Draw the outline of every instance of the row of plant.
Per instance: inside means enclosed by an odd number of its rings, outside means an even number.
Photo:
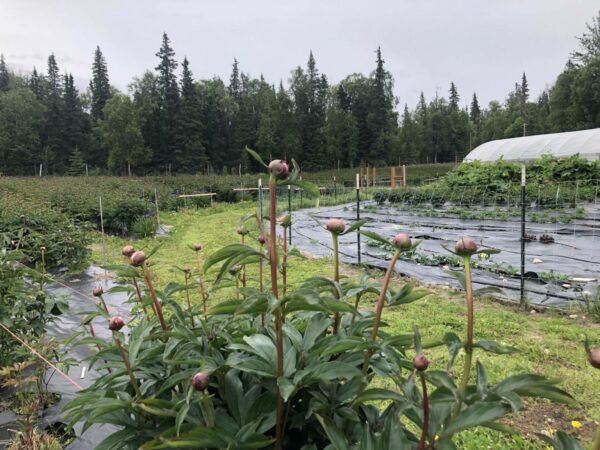
[[[89,245],[90,241],[84,229],[76,224],[64,213],[50,207],[38,199],[34,200],[13,192],[6,192],[0,198],[0,249],[11,250],[17,250],[22,262],[29,264],[41,263],[48,267],[65,266],[71,269],[77,269],[82,267],[86,264],[89,254]]]
[[[59,399],[57,394],[49,391],[49,382],[58,370],[65,370],[72,362],[69,356],[63,352],[59,352],[59,344],[56,340],[46,339],[45,332],[47,324],[66,311],[69,306],[64,298],[48,295],[44,287],[53,280],[45,273],[44,266],[39,264],[35,270],[20,263],[24,258],[20,252],[1,249],[0,257],[0,412],[6,409],[11,410],[19,416],[12,428],[15,433],[5,448],[9,450],[25,450],[34,449],[59,450],[68,442],[69,436],[64,434],[65,429],[45,430],[39,426],[39,411],[54,405]]]
[[[450,206],[459,206],[470,207],[474,205],[485,207],[519,207],[521,200],[521,186],[517,183],[506,184],[494,190],[489,189],[485,186],[449,186],[440,181],[439,183],[416,187],[410,187],[397,190],[379,190],[373,193],[373,199],[380,204],[387,202],[393,204],[416,205],[430,205],[434,207]],[[585,202],[594,202],[599,192],[596,185],[579,186],[575,183],[564,183],[552,185],[529,183],[526,188],[526,204],[542,208],[555,208],[574,207]]]
[[[545,184],[550,185],[563,182],[577,182],[581,185],[596,185],[600,177],[600,161],[591,161],[576,155],[566,158],[558,158],[546,155],[538,159],[526,163],[527,182],[535,184]],[[519,184],[521,180],[521,167],[519,162],[513,161],[505,161],[501,159],[493,163],[484,163],[477,161],[462,164],[446,174],[443,179],[444,183],[449,186],[486,186],[491,190],[501,190],[503,186],[509,183]]]
[[[65,214],[76,223],[92,227],[98,230],[104,225],[104,231],[111,234],[125,235],[140,234],[135,231],[137,221],[157,216],[157,207],[159,211],[171,211],[186,207],[209,207],[213,201],[234,202],[245,200],[258,201],[256,177],[249,184],[248,177],[222,176],[193,176],[131,178],[104,177],[0,178],[0,190],[11,199],[28,201],[45,210],[49,208]],[[331,185],[324,189],[323,204],[332,204],[354,200],[355,194],[354,189]],[[310,194],[299,189],[290,192],[292,209],[315,205]],[[181,195],[216,193],[212,200],[209,196],[187,197]],[[244,191],[235,189],[250,189]]]
[[[223,247],[201,263],[201,244],[190,245],[190,264],[181,268],[181,278],[159,290],[153,283],[153,251],[146,253],[127,245],[123,251],[128,263],[112,268],[133,283],[127,289],[135,316],[128,324],[105,307],[100,289],[93,293],[100,299],[97,306],[83,321],[88,328],[93,317],[104,317],[113,337],[109,342],[93,336],[93,329],[72,338],[79,344],[96,348],[89,361],[107,372],[66,407],[73,422],[114,424],[121,428],[98,445],[97,449],[227,448],[232,449],[268,448],[283,449],[452,449],[454,435],[476,426],[509,432],[509,428],[498,419],[520,411],[524,397],[539,397],[574,405],[574,399],[550,380],[534,374],[516,374],[496,383],[490,383],[484,366],[476,357],[477,352],[508,354],[516,350],[474,336],[475,311],[471,275],[471,258],[495,251],[481,250],[468,238],[459,239],[452,253],[461,260],[465,271],[453,273],[466,289],[465,337],[449,332],[434,341],[422,342],[419,331],[393,336],[384,329],[387,310],[421,299],[430,293],[407,285],[397,290],[389,288],[396,259],[420,245],[402,232],[390,241],[376,234],[359,230],[364,221],[347,228],[341,220],[331,219],[325,225],[332,238],[334,254],[331,276],[308,278],[293,290],[286,282],[288,260],[296,253],[287,246],[286,231],[291,218],[277,218],[277,186],[297,185],[316,195],[316,188],[298,180],[297,168],[290,173],[286,163],[275,159],[269,165],[269,211],[264,222],[256,215],[244,220],[256,220],[258,233],[253,237],[243,225],[238,231],[240,243]],[[395,249],[381,284],[365,276],[358,281],[339,276],[338,237],[356,231]],[[539,436],[554,448],[583,448],[562,431],[554,438]],[[433,347],[447,346],[449,363],[443,368],[426,357]],[[213,294],[227,288],[231,297],[213,305]],[[589,351],[590,362],[599,366],[600,350]],[[370,294],[377,297],[374,310],[363,305]],[[251,237],[257,240],[258,248],[247,243]],[[177,294],[183,295],[184,303],[176,301]]]

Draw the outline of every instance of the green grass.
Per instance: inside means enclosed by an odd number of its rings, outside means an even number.
[[[584,428],[593,429],[592,421],[600,421],[600,371],[593,369],[587,364],[582,344],[585,334],[597,342],[600,328],[594,324],[580,323],[554,313],[533,314],[487,299],[477,299],[475,339],[491,339],[517,348],[519,352],[513,355],[490,355],[480,351],[475,354],[487,368],[490,381],[494,382],[509,375],[522,372],[533,372],[561,380],[560,386],[572,394],[580,404],[580,408],[557,408],[567,425],[572,420],[578,420],[587,424]],[[172,232],[168,237],[133,242],[139,248],[152,248],[157,242],[163,245],[153,257],[152,271],[159,285],[165,285],[172,280],[182,281],[182,274],[176,267],[194,263],[194,252],[187,247],[196,241],[204,244],[203,259],[226,244],[239,242],[239,236],[235,233],[241,216],[254,210],[256,204],[247,202],[231,205],[216,204],[213,208],[166,213],[161,215],[161,223],[172,226]],[[396,333],[410,332],[413,324],[418,326],[425,342],[439,340],[445,332],[452,331],[462,336],[465,332],[465,309],[463,294],[451,290],[437,289],[424,299],[412,304],[388,310],[384,312],[389,332]],[[460,434],[456,444],[462,449],[546,449],[544,445],[530,437],[508,436],[486,429],[479,429]],[[309,259],[294,258],[289,261],[289,284],[293,287],[307,277],[316,275],[327,276],[332,272],[331,258]],[[107,258],[110,263],[123,261],[120,251],[122,246],[131,241],[109,236],[107,240]],[[447,362],[446,351],[443,347],[426,351],[434,368],[444,369]],[[100,238],[96,235],[93,254],[96,263],[103,263]],[[543,417],[539,417],[539,428],[535,422],[533,432],[541,432],[557,425],[547,424]],[[345,265],[341,271],[350,276],[358,276],[359,270]],[[248,268],[250,283],[256,283],[256,268]],[[460,356],[454,365],[459,376],[462,363]],[[362,307],[370,307],[370,299],[364,299]],[[566,425],[563,430],[571,433],[575,431]],[[381,272],[373,272],[374,277],[382,276]]]

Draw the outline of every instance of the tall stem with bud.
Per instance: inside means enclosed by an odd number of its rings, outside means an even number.
[[[407,233],[399,233],[393,238],[392,243],[393,246],[396,250],[387,268],[378,300],[376,306],[375,317],[371,337],[374,342],[376,340],[381,320],[382,313],[385,303],[386,294],[387,292],[395,264],[401,252],[406,251],[412,248],[412,242]],[[363,365],[363,374],[367,374],[370,359],[373,353],[369,351],[365,353]]]
[[[276,299],[279,299],[277,276],[277,254],[276,205],[277,196],[276,193],[276,178],[271,174],[269,184],[270,212],[269,218],[270,220],[270,245],[269,254],[271,281],[271,290]],[[276,348],[277,352],[277,377],[283,376],[284,372],[283,357],[282,310],[278,308],[275,314]],[[276,436],[275,447],[277,450],[281,449],[281,443],[283,431],[283,399],[278,386],[276,400]]]
[[[461,381],[459,387],[459,400],[456,404],[453,411],[452,417],[456,418],[460,412],[461,404],[468,385],[472,365],[473,351],[474,327],[474,307],[472,283],[471,268],[471,256],[477,252],[477,244],[470,238],[465,237],[458,240],[455,246],[455,253],[463,259],[465,271],[465,282],[467,315],[467,335],[465,345],[465,355],[463,371]]]

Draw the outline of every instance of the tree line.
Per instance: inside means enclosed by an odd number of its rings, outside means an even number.
[[[336,84],[329,83],[327,76],[319,72],[312,51],[305,66],[292,70],[287,87],[268,83],[262,75],[256,79],[241,70],[239,62],[234,58],[230,79],[195,79],[186,56],[179,64],[167,33],[163,34],[156,67],[133,79],[126,95],[111,86],[106,61],[99,46],[94,53],[91,82],[84,93],[79,92],[70,73],[61,73],[54,54],[50,55],[45,73],[39,73],[35,67],[28,76],[17,75],[9,69],[4,57],[0,55],[0,171],[7,175],[34,175],[41,169],[46,174],[114,173],[125,174],[221,172],[232,173],[257,171],[256,163],[246,157],[245,146],[251,147],[267,159],[272,156],[301,161],[303,170],[403,163],[460,161],[472,148],[486,141],[519,136],[600,127],[600,13],[579,39],[579,48],[571,54],[565,68],[551,88],[545,90],[536,98],[531,99],[526,74],[522,74],[503,102],[493,101],[486,107],[481,106],[474,92],[467,106],[462,107],[458,87],[451,81],[447,97],[438,95],[428,101],[422,92],[416,107],[400,106],[393,93],[394,78],[386,68],[380,47],[375,51],[374,70],[370,75],[352,74]]]

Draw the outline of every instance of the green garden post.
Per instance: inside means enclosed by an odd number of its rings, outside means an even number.
[[[525,299],[525,212],[525,202],[526,196],[525,192],[526,186],[526,168],[524,162],[521,165],[521,263],[520,286],[520,305],[523,306]]]
[[[357,201],[356,210],[356,220],[359,221],[360,219],[360,179],[359,174],[356,174],[356,203]],[[357,229],[357,254],[358,264],[361,264],[361,248],[360,229]]]
[[[288,190],[288,194],[287,192],[288,200],[288,213],[291,219],[292,217],[292,213],[291,194],[291,185],[287,185]],[[291,247],[292,243],[292,227],[290,224],[289,231],[289,244]]]

